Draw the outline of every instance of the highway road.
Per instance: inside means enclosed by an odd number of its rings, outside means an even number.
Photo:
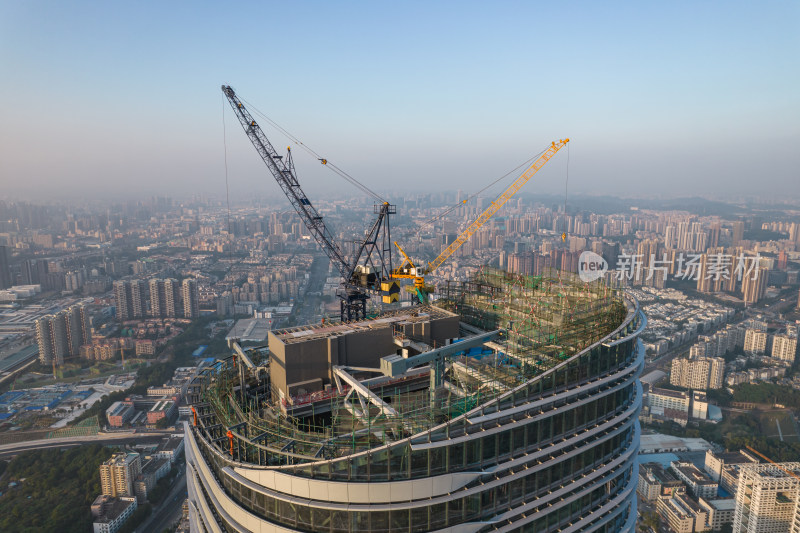
[[[186,498],[187,488],[185,470],[185,464],[181,466],[181,472],[173,483],[172,488],[158,507],[155,507],[152,513],[144,523],[136,529],[136,533],[147,532],[160,533],[165,529],[169,528],[179,520],[182,514],[182,507],[183,503]]]
[[[26,441],[8,444],[0,445],[0,458],[6,458],[14,456],[24,451],[35,449],[58,448],[66,448],[88,444],[96,443],[106,445],[151,442],[156,443],[163,439],[164,435],[160,433],[138,433],[127,432],[121,433],[99,434],[95,436],[65,437],[61,438]]]

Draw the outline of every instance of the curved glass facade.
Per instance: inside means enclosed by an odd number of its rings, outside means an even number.
[[[533,532],[560,531],[632,531],[635,523],[635,469],[639,438],[638,415],[642,395],[638,377],[644,363],[644,350],[638,337],[646,322],[635,301],[627,298],[625,318],[610,334],[529,380],[467,412],[406,438],[340,457],[328,458],[293,454],[291,445],[282,450],[258,446],[257,436],[247,437],[219,417],[208,416],[197,425],[187,425],[186,442],[191,518],[200,531],[296,531],[342,533],[348,532],[505,531]],[[282,452],[286,458],[274,465],[252,458]]]

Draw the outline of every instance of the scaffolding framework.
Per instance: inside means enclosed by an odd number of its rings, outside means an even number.
[[[339,387],[312,402],[303,417],[292,417],[279,402],[273,402],[267,375],[239,372],[233,356],[218,362],[204,372],[199,385],[198,428],[225,453],[236,460],[270,466],[296,464],[340,457],[370,449],[426,431],[465,413],[537,377],[608,335],[624,321],[627,311],[620,289],[600,280],[586,284],[573,274],[550,269],[540,276],[523,276],[484,266],[467,282],[446,282],[435,305],[460,315],[464,336],[502,329],[504,337],[436,360],[435,372],[442,372],[441,383],[431,390],[430,366],[416,368],[399,377],[375,377],[354,372],[339,381]],[[350,380],[358,380],[360,387],[353,386]],[[352,399],[367,399],[353,404]]]

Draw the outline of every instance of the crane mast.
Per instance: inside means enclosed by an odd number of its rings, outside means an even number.
[[[279,155],[257,123],[230,86],[223,85],[222,90],[246,134],[273,176],[313,237],[340,273],[343,282],[338,295],[341,300],[341,319],[347,321],[366,317],[366,303],[369,298],[368,292],[380,292],[386,281],[390,280],[392,269],[389,215],[396,213],[396,207],[385,201],[375,206],[376,219],[367,230],[363,239],[356,243],[357,248],[352,260],[348,259],[333,237],[323,218],[302,190],[295,171],[290,148],[285,158]]]

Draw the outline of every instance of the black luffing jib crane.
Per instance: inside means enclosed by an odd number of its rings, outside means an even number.
[[[249,139],[314,238],[341,274],[343,282],[338,294],[341,301],[341,320],[346,321],[366,318],[366,304],[370,293],[382,293],[384,302],[397,301],[399,289],[391,279],[392,272],[391,245],[389,215],[395,214],[396,207],[384,201],[374,205],[375,220],[366,230],[364,238],[358,242],[353,257],[348,258],[337,243],[322,217],[303,191],[298,181],[289,148],[285,157],[278,154],[261,129],[230,86],[223,85],[222,90]],[[328,164],[323,158],[322,163]]]

